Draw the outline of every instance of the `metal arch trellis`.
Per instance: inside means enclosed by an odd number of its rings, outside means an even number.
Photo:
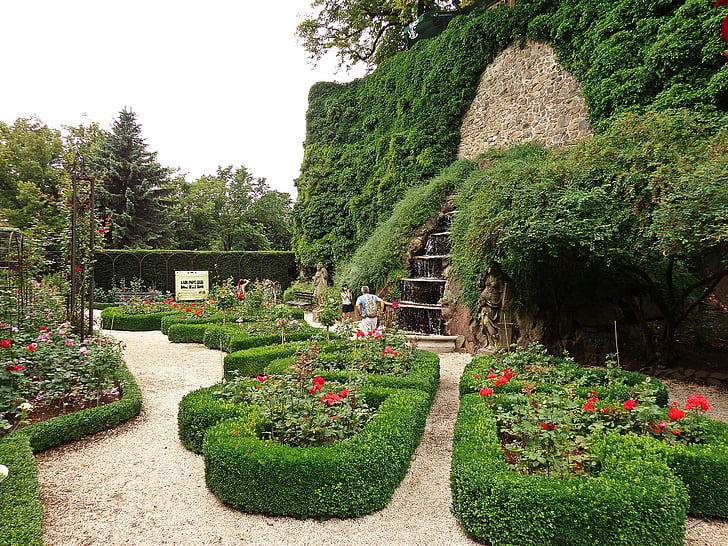
[[[86,174],[83,157],[77,153],[72,169],[71,180],[72,197],[71,208],[70,282],[71,288],[67,306],[68,317],[73,329],[81,335],[86,333],[90,336],[93,332],[94,289],[95,210],[95,177]],[[85,252],[80,243],[81,227],[80,218],[84,210],[88,212],[88,247]],[[87,181],[89,185],[88,197],[83,199],[85,203],[81,204],[79,192],[79,181]],[[84,297],[87,297],[88,323],[86,328],[84,314]]]
[[[2,312],[0,319],[6,321],[10,320],[16,325],[21,324],[25,314],[25,310],[29,300],[29,288],[25,278],[25,263],[27,259],[24,241],[24,236],[20,231],[9,228],[2,228],[0,232],[0,295],[2,299],[0,305]]]

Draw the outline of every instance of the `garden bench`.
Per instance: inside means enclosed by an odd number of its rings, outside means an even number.
[[[288,305],[303,308],[309,307],[313,305],[314,301],[314,293],[305,291],[294,291],[294,300],[284,302]]]
[[[114,303],[122,303],[129,300],[133,299],[138,300],[153,300],[159,297],[160,293],[156,291],[133,291],[124,290],[120,291],[114,291]]]

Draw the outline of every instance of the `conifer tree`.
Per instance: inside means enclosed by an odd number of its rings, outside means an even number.
[[[98,186],[96,199],[97,209],[102,220],[110,227],[105,234],[107,246],[111,248],[159,248],[168,244],[169,240],[166,196],[170,194],[169,179],[170,172],[156,161],[156,152],[149,152],[141,133],[141,125],[137,122],[135,112],[125,108],[119,114],[119,118],[113,123],[112,130],[101,143],[92,160],[94,170],[102,181]]]

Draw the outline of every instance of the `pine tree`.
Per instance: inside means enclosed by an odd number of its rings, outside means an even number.
[[[96,201],[98,213],[110,227],[106,234],[107,246],[111,248],[159,248],[168,244],[170,236],[168,232],[169,220],[166,213],[168,209],[166,199],[170,192],[169,180],[170,170],[162,167],[156,160],[156,152],[149,152],[141,133],[141,126],[136,120],[136,114],[126,107],[112,125],[112,130],[102,142],[92,160],[93,168],[103,182],[98,185]]]

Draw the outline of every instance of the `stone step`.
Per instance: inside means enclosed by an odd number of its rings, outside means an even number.
[[[456,344],[458,336],[435,335],[419,334],[406,334],[411,343],[416,343],[416,347],[419,349],[431,351],[437,353],[443,353],[456,352],[457,348]]]

